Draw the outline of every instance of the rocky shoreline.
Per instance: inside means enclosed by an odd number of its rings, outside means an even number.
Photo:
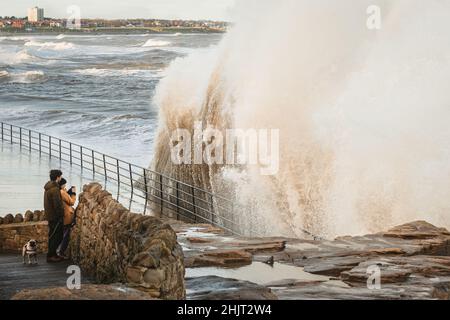
[[[393,228],[385,232],[357,237],[340,237],[332,241],[317,241],[277,237],[269,238],[249,238],[230,235],[221,229],[207,224],[195,225],[168,219],[162,219],[162,223],[174,230],[184,256],[186,298],[190,300],[278,300],[398,300],[402,299],[413,300],[448,300],[450,284],[450,232],[446,229],[434,226],[424,221],[417,221]],[[21,291],[14,299],[120,299],[154,299],[155,297],[126,284],[94,285],[86,284],[83,291],[69,291],[63,288],[53,288]],[[9,217],[0,222],[5,226],[20,226],[25,220],[32,224],[34,220],[41,220],[42,213],[38,212],[35,219],[29,212],[23,217]],[[380,277],[379,288],[372,288],[367,285],[373,268],[378,269]]]
[[[177,233],[185,255],[185,265],[187,269],[186,287],[188,299],[293,299],[297,300],[320,299],[349,299],[354,300],[365,299],[449,299],[450,275],[450,234],[448,230],[436,227],[424,221],[418,221],[403,225],[381,233],[357,237],[343,237],[330,241],[315,241],[281,238],[245,238],[226,235],[220,229],[207,225],[194,226],[174,221],[169,222]],[[372,266],[378,268],[381,276],[379,289],[368,288],[369,271]],[[190,278],[190,274],[201,274],[202,269],[206,272],[215,273],[223,276],[208,275]],[[260,279],[251,273],[263,273],[267,279]],[[227,273],[241,279],[226,278]],[[260,283],[244,281],[248,278]],[[268,270],[262,269],[261,265],[266,266]],[[297,278],[290,278],[293,274]]]

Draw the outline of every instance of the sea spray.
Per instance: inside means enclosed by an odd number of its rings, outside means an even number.
[[[326,236],[374,232],[418,218],[450,227],[450,126],[450,96],[447,89],[450,78],[450,21],[446,14],[450,9],[450,3],[436,0],[424,2],[420,0],[376,1],[353,0],[339,1],[286,0],[282,2],[266,1],[246,1],[237,4],[235,25],[219,46],[175,61],[158,87],[157,102],[160,107],[160,129],[152,168],[227,196],[236,198],[235,213],[229,217],[237,222],[242,232],[274,235],[303,236],[303,229]],[[170,160],[170,133],[179,128],[192,130],[197,119],[220,130],[231,128],[280,129],[280,170],[277,176],[262,177],[256,168],[241,166],[174,165]],[[367,29],[367,7],[378,5],[382,13],[381,30]]]

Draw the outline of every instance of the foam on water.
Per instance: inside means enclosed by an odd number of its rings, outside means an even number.
[[[49,49],[57,51],[72,49],[74,48],[74,44],[69,42],[42,42],[31,40],[27,42],[26,41],[25,46],[41,47],[39,48]]]
[[[152,101],[155,86],[172,60],[194,50],[217,43],[221,35],[200,34],[192,37],[188,40],[183,37],[170,38],[170,44],[163,47],[141,47],[149,37],[157,41],[167,41],[168,35],[138,34],[134,35],[118,34],[66,34],[64,38],[60,35],[31,33],[23,36],[5,35],[2,39],[0,47],[0,110],[2,121],[33,129],[85,145],[142,166],[147,165],[151,158],[154,135],[157,122],[157,113]]]
[[[162,47],[167,46],[171,44],[169,41],[157,40],[153,39],[149,39],[141,46],[144,47]]]

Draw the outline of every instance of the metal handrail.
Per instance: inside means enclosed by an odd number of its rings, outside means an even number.
[[[143,213],[145,216],[149,201],[159,204],[162,215],[165,208],[175,211],[178,220],[182,217],[196,223],[202,222],[211,224],[233,234],[240,235],[238,223],[220,214],[220,212],[227,212],[229,217],[234,215],[234,201],[211,192],[178,180],[158,172],[126,162],[117,158],[71,142],[39,132],[11,124],[1,122],[1,141],[8,141],[12,144],[18,144],[22,147],[26,147],[31,151],[36,151],[40,154],[47,154],[50,158],[55,157],[61,161],[65,161],[73,165],[92,171],[93,175],[99,175],[105,177],[105,182],[112,181],[121,186],[129,187],[130,197],[130,209],[135,195],[145,201]],[[305,234],[317,240],[325,239],[304,229],[299,229]],[[138,188],[139,184],[144,187]],[[201,215],[202,211],[206,216]],[[175,192],[175,195],[170,192]]]
[[[147,213],[148,201],[159,203],[162,213],[164,208],[174,210],[178,218],[182,217],[191,221],[208,223],[221,228],[234,234],[239,234],[237,223],[219,213],[224,212],[233,213],[233,201],[224,197],[149,169],[126,162],[117,158],[78,144],[19,126],[1,122],[1,140],[25,147],[30,151],[37,151],[40,155],[45,154],[52,158],[68,162],[72,165],[78,166],[83,170],[90,170],[95,175],[103,176],[106,181],[115,181],[118,185],[128,187],[131,194],[130,201],[135,197],[142,198],[145,202],[143,215]]]

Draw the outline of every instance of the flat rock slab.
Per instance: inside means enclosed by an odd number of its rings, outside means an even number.
[[[377,259],[371,259],[359,264],[359,265],[348,271],[342,272],[341,277],[345,282],[352,284],[356,286],[358,283],[367,284],[367,271],[370,266],[378,266],[381,272],[381,282],[384,283],[398,283],[397,284],[424,277],[426,279],[430,279],[450,276],[450,256],[410,256],[406,257],[384,257]],[[430,283],[428,280],[424,282]]]
[[[204,276],[206,277],[190,278],[186,279],[187,297],[190,300],[276,300],[277,296],[273,294],[270,288],[262,286],[249,282],[223,278],[214,276]]]
[[[29,290],[24,290],[13,296],[11,300],[155,300],[148,295],[141,291],[137,290],[121,285],[83,285],[80,290],[70,290],[65,287],[50,288]]]
[[[184,262],[186,267],[190,268],[199,267],[207,267],[211,266],[222,267],[228,267],[232,266],[235,267],[248,265],[252,263],[252,255],[246,251],[232,250],[211,250],[204,253],[186,257]]]

